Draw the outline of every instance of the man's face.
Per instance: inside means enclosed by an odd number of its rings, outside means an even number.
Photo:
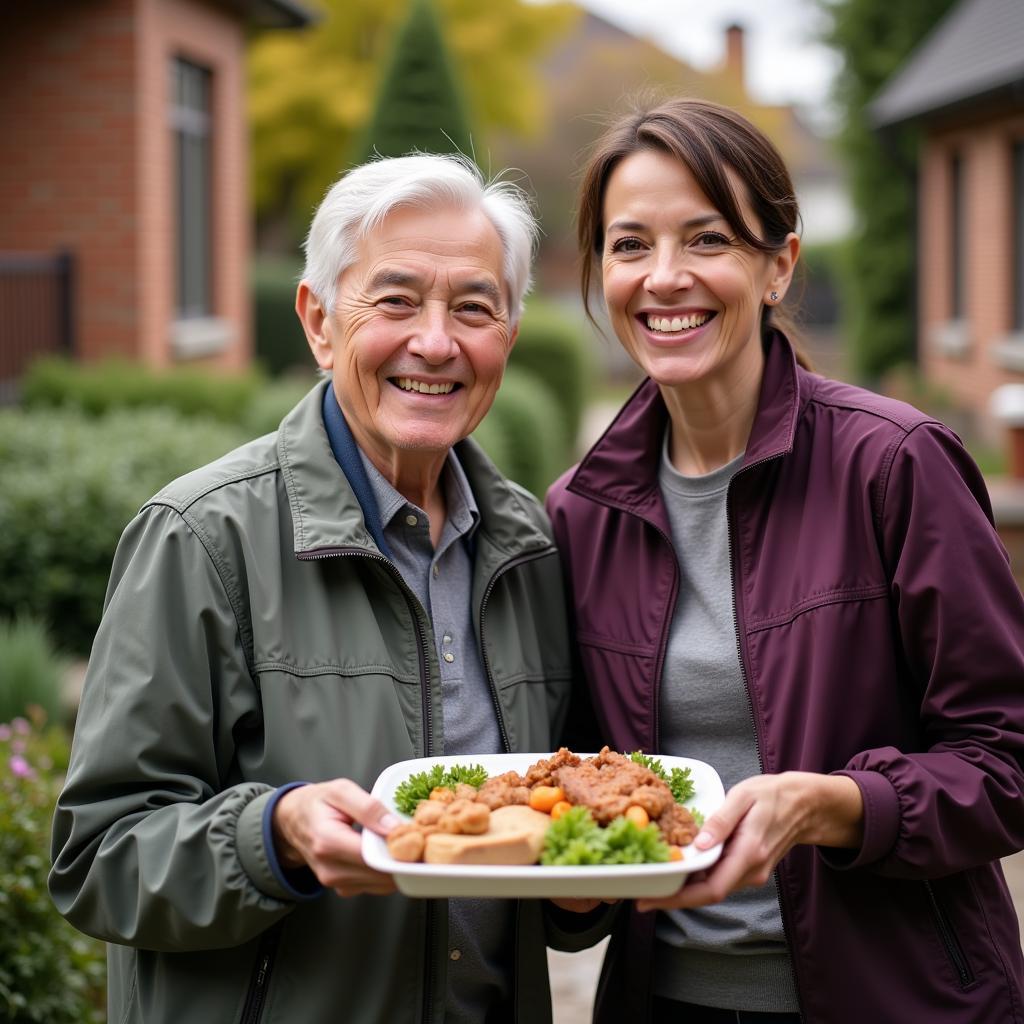
[[[322,368],[333,370],[333,384],[341,407],[360,447],[386,476],[392,476],[406,460],[446,454],[451,446],[471,433],[491,406],[514,340],[503,273],[503,251],[497,231],[481,210],[398,208],[360,243],[358,260],[340,276],[336,306],[322,324],[327,345],[314,352]]]

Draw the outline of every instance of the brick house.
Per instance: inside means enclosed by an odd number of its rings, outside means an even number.
[[[1024,381],[1024,4],[1019,0],[960,0],[921,43],[872,103],[872,119],[883,132],[911,126],[921,131],[918,171],[918,357],[923,374],[973,414],[977,427],[994,442],[1002,431],[991,415],[989,401],[997,386]]]
[[[12,380],[35,351],[64,346],[85,360],[116,353],[160,368],[184,359],[203,359],[224,369],[245,366],[251,357],[251,336],[247,273],[250,238],[243,60],[247,32],[260,28],[301,27],[310,15],[292,0],[44,0],[6,6],[0,38],[0,383]],[[63,255],[65,311],[55,316],[58,296],[36,280],[58,252]]]

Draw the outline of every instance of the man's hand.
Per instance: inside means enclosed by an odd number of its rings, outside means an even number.
[[[396,890],[392,876],[371,870],[362,859],[360,834],[352,825],[358,824],[384,836],[398,823],[397,817],[355,783],[347,779],[338,779],[327,782],[300,786],[285,793],[273,808],[272,829],[276,853],[282,866],[291,869],[308,866],[321,883],[344,898],[365,893],[384,894]]]
[[[788,772],[777,775],[759,775],[734,785],[718,812],[708,818],[694,842],[697,849],[707,849],[721,842],[726,843],[720,860],[707,871],[693,874],[675,895],[662,899],[637,901],[637,910],[689,908],[718,903],[739,888],[765,885],[778,862],[798,843],[837,847],[857,847],[862,842],[863,804],[859,786],[848,777],[801,772]]]

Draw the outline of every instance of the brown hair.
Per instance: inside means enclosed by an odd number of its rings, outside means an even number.
[[[789,233],[798,231],[800,214],[790,175],[779,152],[769,139],[743,116],[725,106],[697,99],[674,99],[628,115],[613,123],[596,142],[584,171],[579,195],[577,233],[581,262],[581,284],[584,306],[591,321],[590,294],[596,267],[600,261],[604,237],[602,206],[608,180],[617,163],[633,153],[650,150],[666,153],[685,165],[710,201],[746,245],[770,255],[779,251]],[[731,168],[742,182],[762,235],[757,235],[743,219],[737,194],[726,173]],[[762,333],[771,325],[793,332],[792,319],[774,307],[763,308]],[[797,360],[808,368],[807,358],[797,349]]]

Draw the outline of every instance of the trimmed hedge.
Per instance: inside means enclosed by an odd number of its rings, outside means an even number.
[[[562,418],[564,437],[573,444],[578,434],[584,408],[590,389],[592,366],[586,345],[584,327],[556,305],[543,300],[529,299],[521,322],[519,335],[510,358],[509,367],[533,374],[547,386]]]
[[[125,408],[151,409],[161,407],[173,409],[185,416],[207,416],[223,422],[238,422],[243,411],[265,386],[265,378],[256,370],[240,373],[220,373],[194,367],[151,370],[137,363],[114,359],[82,364],[57,357],[37,360],[31,364],[21,381],[21,405],[25,408],[73,407],[94,416]]]
[[[269,373],[276,376],[298,367],[311,368],[314,364],[301,324],[294,310],[296,291],[302,268],[298,262],[262,258],[253,263],[250,272],[250,284],[253,302],[255,356],[260,365]]]
[[[571,450],[566,438],[563,415],[547,387],[533,375],[511,365],[507,370],[492,407],[477,431],[477,436],[501,471],[542,499],[548,486],[571,463]],[[503,438],[502,448],[487,448],[488,431],[493,431]]]
[[[86,655],[99,619],[114,550],[123,527],[150,496],[172,479],[224,453],[247,440],[242,430],[209,419],[187,418],[168,410],[122,411],[97,419],[72,410],[0,411],[0,553],[0,616],[11,618],[25,613],[47,622],[60,649]]]

